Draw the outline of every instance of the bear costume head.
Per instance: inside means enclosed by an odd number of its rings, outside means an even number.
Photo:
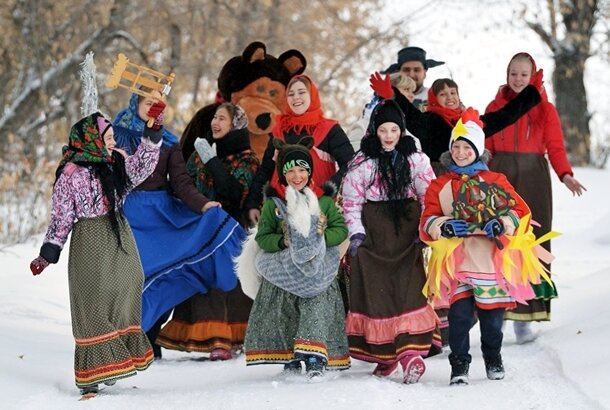
[[[247,114],[251,146],[261,161],[269,140],[269,135],[275,124],[275,116],[283,112],[286,101],[285,89],[291,77],[304,72],[307,64],[306,60],[302,53],[297,50],[292,49],[283,53],[277,58],[268,54],[264,43],[256,41],[248,45],[240,56],[233,57],[227,61],[221,70],[218,79],[218,101],[199,110],[187,126],[181,138],[181,142],[185,159],[189,157],[194,150],[194,142],[197,137],[205,137],[209,134],[210,124],[217,106],[223,101],[229,101],[242,107]]]

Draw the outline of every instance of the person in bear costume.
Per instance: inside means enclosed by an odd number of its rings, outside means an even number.
[[[215,102],[200,109],[193,117],[185,129],[180,141],[183,148],[183,155],[187,160],[194,150],[194,142],[197,138],[210,136],[210,124],[217,107],[224,101],[231,102],[243,108],[247,115],[251,146],[261,161],[268,143],[270,134],[275,125],[275,116],[282,113],[286,99],[286,86],[293,75],[304,73],[307,63],[303,54],[297,50],[293,49],[284,52],[277,58],[268,54],[264,43],[257,41],[248,45],[241,55],[235,56],[228,60],[222,68],[218,78],[218,91]]]

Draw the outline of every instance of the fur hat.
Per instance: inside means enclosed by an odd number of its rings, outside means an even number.
[[[391,100],[382,100],[378,105],[377,109],[373,112],[372,117],[374,124],[375,134],[380,125],[387,122],[391,122],[399,125],[401,132],[401,137],[405,132],[405,123],[404,116],[401,110],[397,104],[388,102]]]
[[[449,146],[450,151],[454,141],[463,140],[473,147],[475,151],[477,160],[485,150],[485,135],[483,131],[483,124],[479,117],[478,111],[469,106],[462,114],[452,131]]]
[[[285,177],[287,171],[296,166],[300,166],[304,168],[308,171],[308,179],[307,186],[311,182],[311,178],[313,173],[313,162],[310,151],[314,144],[313,138],[309,136],[305,136],[300,139],[297,144],[290,144],[278,139],[274,139],[273,142],[274,147],[278,150],[278,154],[276,164],[279,180],[282,185],[287,186],[288,184]]]

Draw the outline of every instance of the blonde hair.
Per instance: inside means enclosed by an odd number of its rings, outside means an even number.
[[[400,89],[405,88],[411,92],[414,92],[416,88],[416,84],[413,79],[401,73],[391,73],[390,78],[391,84],[395,87]]]

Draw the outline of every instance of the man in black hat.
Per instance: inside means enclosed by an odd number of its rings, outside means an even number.
[[[410,77],[416,82],[415,99],[413,102],[414,105],[424,111],[428,98],[428,88],[423,86],[428,68],[436,67],[445,63],[431,59],[426,59],[426,51],[418,47],[407,47],[402,49],[398,53],[397,63],[393,64],[388,68],[387,72],[391,73],[395,72],[399,72]]]

